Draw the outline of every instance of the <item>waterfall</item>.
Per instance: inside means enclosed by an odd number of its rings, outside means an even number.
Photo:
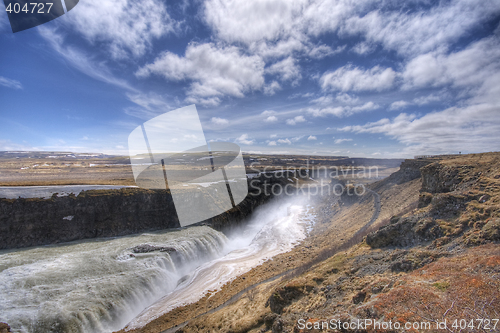
[[[168,232],[151,233],[121,238],[78,242],[57,246],[50,246],[14,251],[0,251],[0,321],[8,322],[14,332],[108,332],[120,329],[146,307],[175,288],[179,279],[201,263],[222,256],[227,239],[223,234],[208,227],[204,226]]]
[[[8,323],[14,332],[33,333],[63,332],[68,333],[107,333],[127,327],[141,327],[152,320],[176,307],[195,302],[208,293],[219,289],[226,283],[276,255],[288,251],[305,238],[314,222],[312,207],[304,204],[304,199],[295,197],[269,203],[258,208],[245,224],[233,229],[228,236],[209,227],[202,226],[109,239],[91,240],[26,249],[0,251],[0,321]]]
[[[226,246],[228,253],[214,260],[208,261],[197,267],[184,279],[178,285],[173,291],[144,310],[127,325],[125,329],[138,329],[175,308],[196,302],[206,295],[221,289],[222,286],[280,253],[289,251],[306,237],[314,223],[315,217],[312,206],[306,205],[294,205],[294,201],[304,204],[304,199],[297,198],[289,200],[270,203],[259,207],[252,215],[251,219],[243,226],[234,229],[228,236],[229,240]]]

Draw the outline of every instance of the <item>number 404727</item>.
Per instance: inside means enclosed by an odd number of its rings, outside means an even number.
[[[52,8],[53,3],[28,3],[30,4],[26,3],[22,7],[22,9],[20,3],[9,3],[7,7],[6,6],[6,11],[10,13],[18,13],[22,12],[27,13],[40,13],[38,14],[50,13],[50,9]]]

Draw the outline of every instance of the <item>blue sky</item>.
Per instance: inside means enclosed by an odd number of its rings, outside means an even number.
[[[500,138],[500,0],[417,1],[363,0],[267,0],[245,1],[221,0],[170,1],[152,0],[81,0],[77,7],[60,18],[38,27],[14,34],[10,30],[6,13],[0,13],[0,150],[54,150],[127,154],[127,137],[135,127],[159,114],[192,104],[196,104],[207,139],[234,142],[247,152],[361,156],[366,157],[410,157],[418,154],[499,151]]]

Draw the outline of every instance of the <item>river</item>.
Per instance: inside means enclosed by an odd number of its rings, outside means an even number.
[[[0,251],[0,321],[9,323],[13,332],[83,332],[112,332],[124,327],[137,328],[178,306],[194,302],[228,282],[279,253],[287,252],[306,237],[314,222],[311,206],[304,203],[304,199],[295,197],[269,203],[258,208],[247,223],[225,235],[207,226],[200,226],[117,238],[83,241],[18,250]]]
[[[59,197],[73,194],[77,197],[82,191],[97,190],[109,190],[125,188],[137,188],[137,186],[111,185],[53,185],[51,186],[16,186],[12,187],[6,186],[0,186],[0,198],[14,199],[21,198],[42,198],[47,199],[51,198],[54,193]]]

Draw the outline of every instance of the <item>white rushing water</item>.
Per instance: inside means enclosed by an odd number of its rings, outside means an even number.
[[[219,289],[222,285],[275,255],[289,250],[305,237],[313,221],[310,208],[297,206],[282,202],[264,205],[257,210],[250,222],[227,236],[206,226],[200,226],[166,232],[150,233],[126,237],[79,242],[20,250],[0,252],[0,322],[7,322],[15,332],[111,332],[122,328],[129,323],[128,328],[141,326],[164,313],[178,306],[196,301],[207,293]]]
[[[286,204],[280,206],[275,204],[258,211],[246,228],[237,231],[231,235],[227,246],[231,251],[223,257],[210,261],[198,267],[190,275],[183,277],[183,282],[178,285],[176,289],[145,310],[127,326],[126,330],[140,327],[177,307],[198,301],[205,295],[217,291],[226,283],[247,272],[252,268],[280,253],[287,252],[305,238],[314,222],[314,217],[311,212],[312,208]]]

